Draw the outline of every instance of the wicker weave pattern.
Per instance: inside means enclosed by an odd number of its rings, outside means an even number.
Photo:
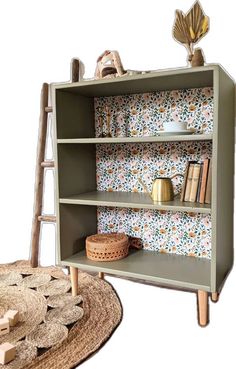
[[[129,246],[128,241],[128,237],[124,234],[120,233],[111,233],[109,234],[98,234],[87,237],[86,242],[86,252],[88,258],[94,261],[112,261],[122,259],[128,255]]]

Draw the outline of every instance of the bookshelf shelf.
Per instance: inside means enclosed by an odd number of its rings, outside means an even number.
[[[95,262],[88,259],[87,258],[84,250],[83,250],[64,260],[63,259],[63,264],[69,266],[74,266],[91,271],[103,272],[126,277],[137,278],[141,277],[145,280],[168,285],[180,287],[202,289],[210,291],[210,262],[209,260],[179,255],[165,254],[158,253],[154,251],[136,250],[131,250],[127,258],[112,262]]]
[[[212,134],[194,134],[190,135],[173,135],[169,136],[137,137],[128,137],[106,138],[80,138],[62,139],[58,139],[57,142],[59,144],[106,144],[111,143],[109,144],[122,143],[144,143],[159,142],[163,142],[196,141],[210,141],[214,138]]]
[[[211,205],[207,204],[194,203],[188,202],[183,202],[177,197],[174,201],[154,203],[149,195],[144,193],[117,192],[97,191],[85,193],[70,196],[66,198],[60,198],[59,202],[62,204],[74,204],[83,205],[100,206],[117,207],[128,208],[151,209],[164,210],[193,212],[209,214],[211,213]]]
[[[111,79],[84,81],[76,83],[52,84],[56,193],[57,237],[57,265],[69,265],[74,272],[79,268],[95,272],[102,272],[125,277],[132,277],[139,281],[145,280],[180,288],[194,290],[207,301],[207,293],[218,294],[222,287],[233,265],[233,198],[234,176],[234,100],[235,88],[234,81],[220,65],[214,64],[202,67],[173,69]],[[136,182],[139,175],[150,188],[154,177],[170,177],[174,174],[183,173],[189,161],[201,163],[210,158],[212,165],[212,184],[207,187],[211,189],[211,205],[188,202],[181,202],[178,196],[172,202],[154,203],[148,194],[142,193],[143,188]],[[107,263],[89,261],[85,254],[85,243],[86,237],[99,231],[111,232],[112,226],[116,229],[124,228],[126,233],[133,237],[138,237],[136,231],[140,229],[140,238],[145,233],[146,238],[142,250],[130,252],[128,257],[119,261]],[[172,120],[187,121],[190,128],[195,128],[196,133],[191,135],[156,136],[164,122]],[[111,119],[110,134],[117,137],[95,138],[104,133],[102,123],[99,127],[99,112],[104,109],[109,102],[111,110]],[[174,178],[173,183],[176,189],[180,189],[181,178]],[[128,127],[119,112],[125,116],[129,113]],[[207,304],[203,307],[207,312]],[[151,232],[146,232],[146,226]]]

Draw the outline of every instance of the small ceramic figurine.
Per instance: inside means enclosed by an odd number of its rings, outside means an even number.
[[[190,10],[185,14],[180,10],[176,10],[176,15],[174,24],[173,29],[173,35],[174,39],[185,46],[188,52],[188,60],[191,64],[191,66],[200,66],[204,65],[204,60],[203,53],[201,49],[194,49],[194,45],[204,36],[205,36],[209,29],[209,17],[205,15],[199,2],[197,0]]]
[[[119,54],[117,51],[113,51],[107,50],[105,52],[101,54],[97,60],[97,65],[95,73],[95,78],[98,79],[103,78],[107,78],[121,76],[125,73]]]

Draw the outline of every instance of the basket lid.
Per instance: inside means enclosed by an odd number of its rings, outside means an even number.
[[[110,244],[119,242],[124,241],[128,241],[128,237],[123,233],[110,233],[106,234],[104,233],[100,233],[102,234],[97,234],[89,236],[86,240],[93,243],[97,243],[102,244],[100,243],[106,244]]]

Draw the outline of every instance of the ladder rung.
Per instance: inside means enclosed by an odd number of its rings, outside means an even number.
[[[48,161],[50,160],[46,161],[45,161],[41,163],[41,166],[44,168],[52,168],[56,165],[54,165],[54,161]]]
[[[53,110],[51,106],[47,106],[49,107],[45,107],[45,112],[49,113],[52,112],[53,112]]]
[[[56,222],[56,216],[52,215],[42,215],[38,217],[39,222],[40,221],[47,222],[54,222],[52,223]]]

